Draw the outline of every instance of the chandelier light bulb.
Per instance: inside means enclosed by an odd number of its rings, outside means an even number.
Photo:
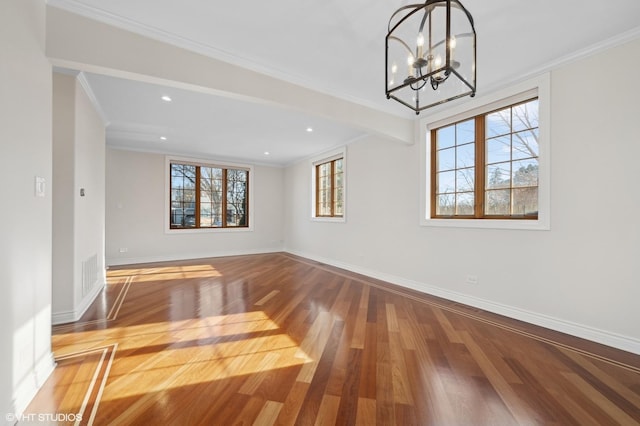
[[[449,43],[450,49],[455,49],[457,42],[455,36],[451,36],[449,40]]]
[[[422,59],[423,53],[424,37],[422,33],[421,32],[418,34],[417,41],[417,57]]]
[[[395,62],[392,64],[391,71],[394,75],[397,71],[397,65]]]

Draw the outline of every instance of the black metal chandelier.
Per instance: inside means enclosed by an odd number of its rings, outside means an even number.
[[[423,110],[465,96],[474,96],[476,89],[476,35],[472,16],[458,0],[426,0],[424,4],[406,5],[394,12],[389,21],[385,55],[386,69],[386,95],[388,99],[394,99],[415,111],[417,115]]]

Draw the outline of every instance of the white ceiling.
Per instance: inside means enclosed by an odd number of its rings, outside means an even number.
[[[396,0],[287,0],[228,2],[203,0],[47,0],[51,6],[58,7],[322,92],[410,119],[416,118],[412,111],[386,98],[384,94],[384,41],[389,17],[397,8],[411,2]],[[336,146],[343,145],[365,134],[363,130],[284,107],[255,103],[87,73],[86,78],[108,122],[107,144],[125,148],[214,157],[282,166]],[[474,18],[477,34],[477,66],[479,95],[598,49],[640,36],[640,0],[591,1],[587,0],[461,0]],[[160,100],[162,94],[169,94],[174,100],[169,104]],[[605,75],[615,75],[612,69]]]

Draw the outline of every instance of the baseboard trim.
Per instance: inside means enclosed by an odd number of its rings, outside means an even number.
[[[76,315],[75,311],[65,311],[61,312],[53,312],[52,315],[52,325],[56,325],[68,323],[77,321],[76,320]]]
[[[507,317],[567,334],[625,351],[640,355],[640,340],[630,337],[535,312],[452,291],[431,285],[347,263],[342,262],[308,253],[285,248],[285,252],[370,277],[424,293],[467,305]]]
[[[106,264],[109,266],[114,266],[161,262],[199,259],[232,256],[258,254],[275,253],[283,251],[281,247],[276,248],[237,250],[211,252],[193,253],[176,253],[165,255],[139,257],[123,258],[106,258]]]
[[[83,298],[77,309],[70,311],[52,312],[52,325],[59,325],[78,321],[84,314],[107,284],[103,281],[102,281],[94,286],[90,293]]]
[[[39,390],[55,369],[55,363],[53,353],[49,352],[40,358],[29,373],[16,387],[13,397],[14,413],[19,416],[24,412]]]

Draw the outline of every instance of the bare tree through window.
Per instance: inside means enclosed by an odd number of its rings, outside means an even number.
[[[171,163],[171,199],[170,226],[175,229],[190,228],[248,227],[248,183],[249,171],[244,169],[237,169],[199,165]]]

